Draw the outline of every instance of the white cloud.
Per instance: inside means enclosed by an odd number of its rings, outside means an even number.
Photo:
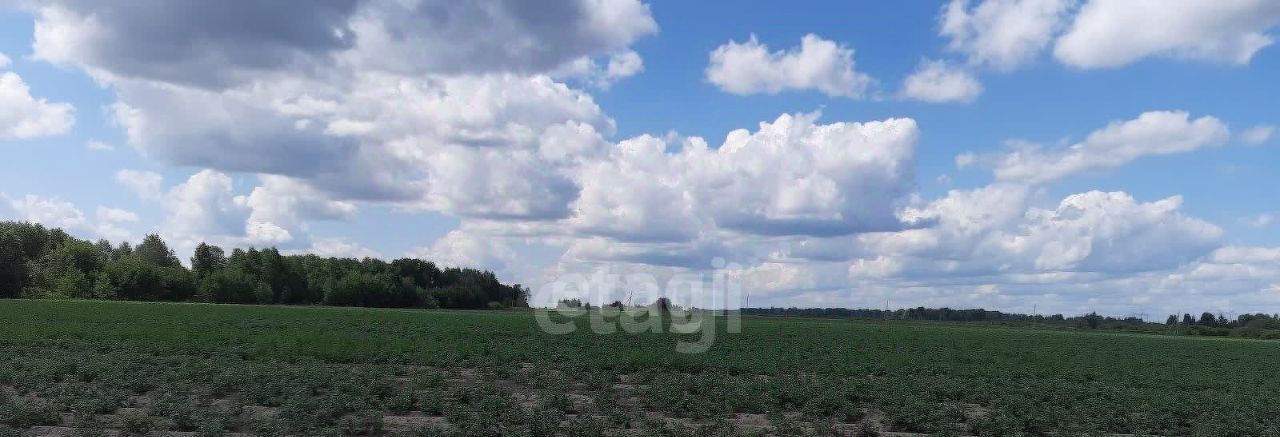
[[[1202,148],[1223,145],[1230,135],[1227,126],[1219,120],[1209,115],[1192,120],[1186,111],[1154,111],[1144,113],[1135,119],[1110,123],[1107,127],[1093,132],[1083,141],[1064,149],[1048,150],[1032,145],[1024,145],[1021,149],[1002,157],[997,164],[995,174],[1000,180],[1017,180],[1039,183],[1049,182],[1083,171],[1116,167],[1144,156],[1183,153]]]
[[[1000,70],[1007,71],[1032,61],[1046,48],[1066,17],[1073,0],[985,0],[974,6],[967,0],[952,0],[942,11],[940,34],[950,39],[949,49],[968,55],[970,64],[987,66]]]
[[[1276,127],[1271,125],[1259,125],[1246,130],[1240,134],[1241,141],[1249,145],[1256,145],[1264,143],[1270,140],[1276,130]]]
[[[356,211],[356,206],[350,202],[329,200],[326,195],[299,181],[284,177],[267,175],[260,177],[261,185],[255,188],[241,203],[251,210],[245,225],[246,234],[252,242],[258,242],[268,244],[280,244],[292,241],[296,234],[306,233],[306,222],[310,220],[336,220],[352,218]]]
[[[711,150],[701,138],[688,138],[678,152],[668,153],[666,141],[651,137],[640,137],[620,142],[607,159],[585,165],[581,176],[582,192],[575,204],[571,223],[583,232],[626,240],[688,241],[712,230],[705,228],[713,222],[716,228],[755,235],[826,235],[899,229],[903,226],[894,213],[913,185],[915,144],[919,130],[912,119],[891,119],[879,122],[816,124],[817,114],[782,115],[772,123],[761,123],[757,132],[738,130],[730,132],[722,146]]]
[[[67,103],[52,103],[43,98],[32,97],[29,88],[20,76],[11,72],[0,72],[0,140],[9,139],[28,139],[63,134],[69,131],[74,123],[74,107]]]
[[[8,199],[10,206],[17,214],[21,220],[42,224],[46,226],[68,229],[78,229],[87,224],[84,214],[72,203],[56,198],[44,198],[30,193],[18,199]]]
[[[96,210],[96,217],[101,221],[116,223],[122,223],[126,222],[130,223],[139,221],[137,214],[131,211],[116,208],[112,208],[99,206]]]
[[[231,178],[225,174],[212,170],[202,170],[192,176],[186,181],[170,189],[164,199],[168,215],[164,228],[166,233],[180,240],[189,240],[193,242],[213,236],[243,236],[245,229],[245,222],[248,212],[243,198],[237,198],[233,193],[233,186]]]
[[[354,258],[358,259],[369,258],[383,258],[380,253],[372,249],[362,246],[357,243],[340,238],[316,238],[308,249],[302,252],[313,254],[323,257]]]
[[[453,230],[428,247],[412,251],[405,255],[432,261],[442,266],[452,267],[477,268],[493,271],[501,276],[508,276],[513,269],[519,268],[517,255],[507,242],[500,237],[477,234],[462,230]]]
[[[90,140],[86,142],[86,146],[89,150],[98,151],[113,151],[116,149],[113,145],[96,140]]]
[[[813,34],[807,34],[802,38],[800,47],[772,52],[753,35],[744,43],[731,41],[713,50],[710,55],[710,62],[705,72],[707,80],[726,92],[742,95],[753,94],[775,94],[788,90],[817,90],[829,96],[860,98],[865,95],[872,82],[870,77],[855,70],[854,50],[850,47],[825,39]]]
[[[644,70],[643,60],[636,51],[629,50],[609,55],[603,66],[592,57],[585,56],[563,66],[551,75],[560,78],[575,79],[599,89],[608,89],[616,82],[640,73]]]
[[[38,223],[50,228],[59,228],[69,233],[85,238],[102,238],[114,241],[129,240],[133,233],[124,227],[140,220],[135,213],[121,209],[98,206],[95,212],[95,219],[91,220],[74,204],[56,197],[48,198],[30,194],[17,199],[12,199],[0,192],[0,200],[4,201],[0,208],[0,212],[10,211],[0,215],[23,221]]]
[[[139,219],[138,215],[134,212],[121,209],[99,206],[96,210],[97,222],[95,226],[95,233],[103,238],[112,241],[119,241],[132,240],[133,233],[124,227],[129,224],[137,223]]]
[[[1082,7],[1071,26],[1055,45],[1054,54],[1059,61],[1077,68],[1098,68],[1119,67],[1147,57],[1160,57],[1240,64],[1247,64],[1258,51],[1272,44],[1275,38],[1268,32],[1280,24],[1280,4],[1267,0],[1188,0],[1171,2],[1158,0],[1091,0]]]
[[[12,62],[10,58],[2,52],[0,52],[0,68],[5,68],[9,66]]]
[[[981,83],[967,71],[948,65],[942,61],[928,61],[922,63],[918,69],[904,81],[901,93],[905,98],[933,103],[956,102],[968,103],[974,100],[984,91]]]
[[[162,191],[163,177],[158,173],[146,171],[128,169],[118,170],[115,176],[116,181],[144,200],[159,200],[162,196]]]

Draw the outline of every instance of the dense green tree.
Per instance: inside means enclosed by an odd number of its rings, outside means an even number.
[[[134,250],[134,256],[144,262],[161,267],[173,267],[180,266],[180,261],[174,253],[158,234],[147,234],[142,241]]]
[[[213,272],[200,281],[199,296],[203,300],[215,303],[235,303],[239,304],[256,303],[255,291],[257,285],[254,279],[239,269],[228,268]]]
[[[1199,320],[1199,324],[1205,326],[1213,327],[1218,325],[1218,321],[1216,316],[1209,312],[1203,312]]]
[[[20,237],[14,231],[6,227],[0,227],[0,298],[7,298],[20,297],[27,284],[29,275],[25,256],[22,250]]]
[[[441,269],[429,261],[405,258],[396,260],[325,258],[314,255],[283,255],[275,248],[233,249],[229,257],[218,247],[202,243],[193,251],[191,269],[184,268],[161,237],[150,233],[136,247],[122,241],[117,247],[102,239],[96,243],[74,238],[58,229],[47,229],[37,224],[0,221],[0,297],[63,297],[138,300],[200,300],[223,303],[324,304],[387,307],[501,308],[527,305],[528,290],[518,285],[503,285],[492,272],[459,268]]]
[[[210,274],[226,267],[228,261],[227,260],[223,250],[219,247],[202,242],[195,248],[194,253],[190,260],[191,262],[191,269],[197,280],[201,280]]]
[[[111,257],[112,260],[116,260],[132,256],[134,251],[131,245],[127,242],[121,242],[113,251]]]

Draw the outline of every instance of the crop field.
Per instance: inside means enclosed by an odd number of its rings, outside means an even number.
[[[745,317],[739,334],[719,333],[706,353],[675,353],[676,333],[598,334],[584,328],[561,336],[542,331],[529,311],[439,311],[26,300],[0,302],[0,435],[742,435],[1280,435],[1280,343],[1249,340],[1110,334],[968,325]]]

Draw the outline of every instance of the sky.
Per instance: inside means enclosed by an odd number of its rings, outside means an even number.
[[[666,278],[719,272],[751,294],[751,306],[843,307],[922,306],[1122,315],[1216,312],[1280,312],[1280,131],[1280,48],[1280,3],[1267,0],[985,0],[938,2],[712,2],[601,0],[451,2],[437,0],[191,1],[0,0],[0,219],[35,221],[92,240],[131,241],[159,232],[184,259],[198,242],[332,256],[431,259],[442,264],[485,268],[535,289],[577,274],[604,271]]]

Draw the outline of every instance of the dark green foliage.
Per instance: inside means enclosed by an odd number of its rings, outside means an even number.
[[[414,259],[399,259],[388,263],[377,259],[354,260],[303,255],[284,256],[275,248],[235,250],[227,257],[222,248],[204,243],[198,244],[191,258],[191,269],[184,268],[168,245],[157,234],[149,234],[135,248],[126,242],[114,247],[106,240],[94,243],[74,238],[61,231],[27,223],[0,222],[0,298],[36,297],[43,298],[117,299],[148,301],[182,301],[195,300],[218,303],[259,304],[323,304],[349,306],[411,308],[503,308],[527,306],[528,290],[519,285],[503,285],[492,272],[458,268],[441,269],[431,262]]]
[[[256,303],[255,288],[257,284],[253,278],[239,269],[223,269],[210,274],[201,281],[199,287],[199,296],[204,300],[215,303],[228,303],[247,304]]]
[[[227,260],[223,250],[219,247],[210,245],[202,242],[195,248],[194,253],[191,259],[191,270],[195,274],[197,279],[201,280],[211,274],[225,268],[227,264]]]
[[[29,275],[25,257],[20,247],[20,241],[17,235],[6,226],[0,228],[0,298],[8,298],[19,297],[27,284]]]
[[[180,262],[174,253],[161,238],[158,234],[149,234],[144,237],[142,242],[133,250],[133,256],[142,261],[160,267],[175,267],[180,266]]]

